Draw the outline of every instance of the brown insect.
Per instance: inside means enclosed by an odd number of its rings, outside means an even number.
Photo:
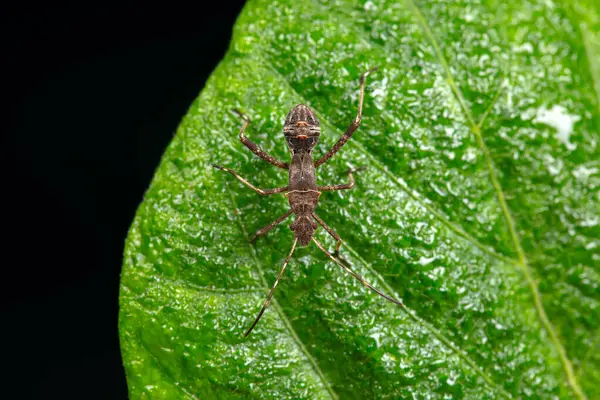
[[[386,299],[401,306],[402,303],[376,289],[337,258],[342,241],[340,236],[314,213],[321,192],[350,189],[355,185],[353,173],[361,169],[352,169],[348,171],[349,182],[345,184],[322,186],[316,185],[316,169],[327,161],[348,141],[359,126],[361,121],[366,77],[378,68],[374,68],[363,73],[360,79],[360,90],[358,112],[355,119],[331,149],[317,160],[313,160],[313,150],[320,136],[320,127],[317,117],[308,106],[301,104],[294,107],[287,115],[283,129],[292,158],[291,164],[280,161],[265,152],[257,145],[245,136],[244,132],[250,122],[248,117],[238,110],[234,110],[244,121],[239,136],[241,142],[260,158],[279,168],[289,170],[289,186],[270,189],[257,188],[233,170],[213,163],[215,168],[229,172],[240,181],[261,195],[270,195],[284,192],[287,197],[291,208],[270,224],[258,231],[251,240],[252,242],[264,235],[292,214],[296,214],[296,220],[289,225],[295,237],[290,251],[276,280],[263,306],[251,327],[246,331],[245,337],[253,330],[268,306],[275,290],[294,252],[296,245],[307,246],[311,240],[331,259],[367,287]],[[320,224],[337,242],[335,250],[332,255],[314,237],[314,233]]]

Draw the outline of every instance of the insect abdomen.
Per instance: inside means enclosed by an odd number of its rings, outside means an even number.
[[[289,203],[292,209],[293,213],[299,216],[306,215],[310,216],[314,211],[319,198],[320,193],[315,190],[308,191],[292,191],[288,193],[288,197]]]

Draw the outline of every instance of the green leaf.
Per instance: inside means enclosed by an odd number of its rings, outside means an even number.
[[[126,245],[121,291],[120,336],[131,398],[173,399],[252,398],[597,398],[600,394],[600,25],[598,7],[550,0],[414,1],[293,1],[251,0],[236,23],[231,49],[188,112],[165,154],[131,228]],[[343,239],[342,256],[375,287],[405,302],[406,310],[375,295],[333,263],[314,245],[297,250],[262,320],[247,339],[242,336],[254,319],[291,246],[293,235],[285,222],[251,246],[248,237],[289,209],[284,195],[260,196],[226,173],[210,168],[214,162],[233,168],[261,188],[285,186],[288,174],[258,159],[236,138],[242,121],[229,110],[239,107],[253,119],[246,134],[278,159],[290,160],[281,132],[286,113],[297,103],[310,104],[320,119],[323,133],[316,154],[326,151],[356,116],[360,72],[376,65],[381,69],[368,78],[362,125],[341,151],[318,171],[319,185],[345,183],[347,166],[365,166],[353,190],[322,193],[317,212]],[[334,242],[321,228],[316,237],[333,250]]]

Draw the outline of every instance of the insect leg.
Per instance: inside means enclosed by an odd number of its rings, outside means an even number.
[[[365,286],[381,296],[386,299],[402,307],[404,307],[403,303],[389,296],[370,285],[366,280],[359,275],[354,272],[348,267],[345,265],[338,259],[331,254],[313,237],[312,239],[319,248],[331,259],[337,264],[339,265],[346,271],[359,281]]]
[[[211,164],[216,168],[230,173],[231,174],[244,184],[252,189],[256,192],[262,195],[269,195],[279,193],[288,192],[288,186],[278,188],[270,189],[261,189],[253,185],[246,180],[233,170],[216,164]]]
[[[369,70],[368,70],[361,75],[360,82],[360,88],[358,110],[357,115],[355,119],[350,125],[344,133],[330,150],[314,163],[315,167],[318,167],[324,163],[336,153],[350,138],[359,126],[361,121],[364,96],[365,82],[367,76],[372,72],[376,71],[379,68],[374,68]]]
[[[337,241],[336,244],[335,252],[333,253],[335,257],[339,254],[339,250],[342,244],[342,241],[339,235],[331,228],[319,217],[314,213],[312,215],[315,220]]]
[[[250,121],[248,117],[237,109],[232,110],[239,115],[244,121],[244,122],[240,131],[239,136],[240,141],[247,147],[255,154],[265,161],[275,166],[286,170],[289,168],[289,164],[278,160],[264,151],[256,144],[249,139],[243,134]]]
[[[277,225],[283,221],[292,214],[292,210],[290,209],[273,222],[256,232],[256,234],[254,235],[250,241],[252,243],[256,241],[259,237],[264,235],[272,229]]]
[[[277,285],[281,278],[294,252],[296,244],[298,240],[297,237],[293,242],[291,250],[285,261],[281,270],[263,306],[255,320],[249,329],[246,331],[244,336],[247,337],[254,328],[262,316],[268,306],[270,302]]]
[[[353,175],[353,173],[365,169],[365,167],[364,166],[356,169],[351,169],[347,171],[347,172],[350,182],[346,184],[334,185],[321,186],[317,186],[317,190],[322,191],[332,191],[348,189],[354,188],[353,187],[355,183]]]

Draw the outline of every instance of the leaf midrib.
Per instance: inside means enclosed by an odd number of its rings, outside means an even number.
[[[406,0],[414,15],[434,49],[439,62],[447,76],[447,82],[460,106],[473,134],[475,135],[481,150],[484,154],[487,169],[505,220],[508,226],[512,242],[518,257],[518,261],[500,256],[502,260],[516,266],[521,270],[525,277],[534,301],[534,306],[542,324],[549,335],[552,343],[557,352],[568,382],[575,394],[581,399],[587,399],[579,384],[565,349],[557,335],[554,326],[550,321],[544,308],[536,282],[533,278],[526,255],[522,247],[520,238],[517,232],[512,214],[506,202],[503,190],[496,175],[493,160],[481,134],[481,129],[486,119],[488,114],[499,99],[502,92],[502,87],[500,87],[478,123],[474,122],[473,116],[462,95],[454,79],[446,59],[426,20],[413,0]],[[441,213],[431,209],[430,211],[445,224],[477,247],[494,256],[499,256],[499,254],[479,242],[460,227],[441,217]],[[600,78],[591,65],[590,52],[589,33],[581,26],[581,31],[592,74],[598,102],[598,107],[600,110]],[[375,46],[380,45],[361,33],[363,41]],[[384,167],[383,171],[402,187],[397,179]],[[361,144],[356,143],[364,153],[364,148]],[[412,195],[410,191],[405,189],[407,194]],[[375,158],[365,152],[372,160]],[[429,210],[426,204],[421,204],[424,206]]]
[[[435,50],[437,56],[447,76],[447,81],[458,101],[470,125],[471,130],[475,136],[483,153],[490,178],[500,204],[504,218],[508,226],[511,238],[519,259],[517,264],[524,275],[534,300],[534,305],[542,324],[549,335],[558,355],[568,382],[576,396],[580,399],[587,399],[579,384],[570,360],[563,345],[557,335],[554,327],[547,315],[537,285],[532,275],[526,255],[522,247],[520,237],[517,232],[513,216],[506,202],[504,192],[496,174],[494,163],[481,133],[481,128],[487,114],[484,115],[479,123],[475,124],[470,110],[464,101],[462,94],[456,84],[444,55],[441,50],[437,41],[418,7],[413,0],[407,0],[415,16],[420,23],[425,33]],[[488,107],[488,111],[493,107],[493,103]],[[499,97],[494,98],[494,103]]]
[[[424,200],[425,196],[420,196],[405,183],[392,174],[384,163],[368,152],[360,142],[349,141],[373,162],[386,175],[419,204],[428,210],[441,222],[457,234],[470,242],[476,247],[494,257],[517,267],[523,274],[533,298],[534,307],[542,325],[547,332],[558,355],[569,385],[579,399],[585,400],[586,396],[581,388],[565,349],[557,335],[554,327],[547,315],[536,282],[533,277],[515,225],[513,216],[506,202],[503,189],[496,175],[493,160],[481,134],[481,129],[489,113],[500,98],[502,93],[502,87],[500,86],[478,123],[474,121],[473,115],[455,81],[445,57],[427,22],[413,0],[405,0],[435,51],[436,56],[446,75],[448,84],[460,106],[471,131],[475,136],[480,148],[484,155],[489,176],[509,231],[518,260],[506,257],[498,253],[491,247],[483,244],[466,232],[463,228],[444,217],[443,213],[428,205]],[[305,98],[293,88],[285,76],[277,70],[267,57],[260,53],[260,57],[265,61],[267,66],[288,85],[295,94],[305,102]],[[360,37],[363,42],[371,46],[382,47],[362,32],[355,31]],[[323,113],[312,108],[325,124],[339,130],[340,128],[328,122]]]
[[[580,23],[579,26],[580,33],[582,37],[582,41],[584,46],[584,50],[588,61],[589,68],[593,83],[594,89],[596,96],[596,106],[599,113],[600,113],[600,68],[596,65],[594,65],[594,61],[597,57],[594,57],[594,52],[592,48],[592,40],[595,40],[589,30],[587,23]],[[590,15],[589,13],[583,15]]]

